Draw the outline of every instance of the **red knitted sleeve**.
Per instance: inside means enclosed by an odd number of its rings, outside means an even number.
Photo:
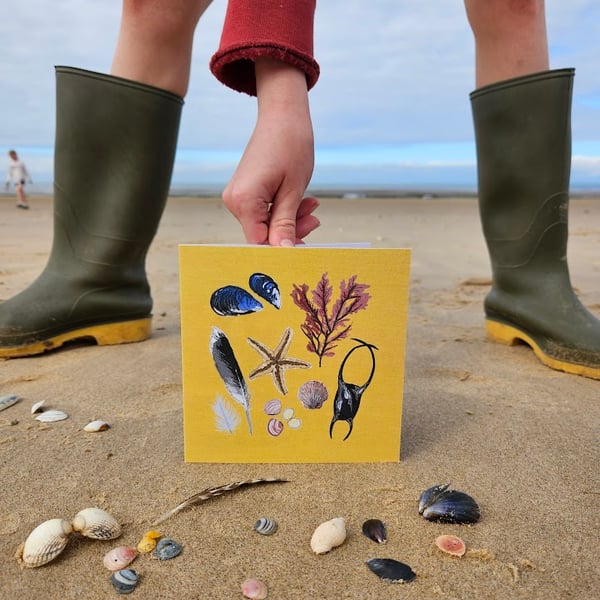
[[[217,79],[232,89],[252,95],[256,95],[256,84],[253,60],[260,57],[269,57],[286,62],[302,70],[306,74],[308,90],[316,83],[319,75],[319,67],[313,56],[313,25],[316,0],[229,0],[219,48],[210,61],[210,69]]]

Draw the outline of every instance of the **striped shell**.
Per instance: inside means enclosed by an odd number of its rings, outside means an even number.
[[[270,418],[268,422],[267,427],[268,432],[271,436],[276,437],[282,433],[284,427],[283,423],[279,420],[274,418]]]
[[[268,415],[273,416],[278,415],[281,410],[282,405],[280,400],[276,399],[273,399],[266,402],[264,408],[264,412]]]
[[[41,566],[51,561],[63,551],[66,546],[72,530],[71,524],[67,520],[56,518],[45,521],[37,526],[29,535],[23,545],[18,552],[18,557],[24,566],[32,568]]]
[[[138,554],[137,550],[131,547],[125,546],[120,546],[113,549],[106,553],[103,560],[104,566],[111,571],[118,571],[123,569],[129,565],[136,558]]]
[[[132,569],[125,569],[114,572],[111,576],[110,580],[118,594],[128,594],[133,592],[138,583],[139,577],[136,571]]]
[[[121,527],[114,517],[105,511],[99,508],[93,507],[81,510],[74,518],[72,522],[73,530],[88,538],[105,540],[117,538],[121,533]]]
[[[278,526],[277,522],[273,519],[266,517],[261,517],[255,522],[254,526],[254,530],[258,533],[262,535],[272,535],[277,532]]]
[[[159,540],[153,554],[154,557],[160,560],[166,560],[174,558],[179,555],[182,551],[182,546],[177,542],[171,539],[167,538],[163,538]]]

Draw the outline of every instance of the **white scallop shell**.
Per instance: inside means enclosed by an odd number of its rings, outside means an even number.
[[[42,412],[35,417],[35,419],[41,422],[54,422],[64,420],[70,416],[68,414],[62,411],[54,409],[53,409]]]
[[[121,527],[114,517],[100,508],[93,507],[81,510],[74,518],[72,522],[73,529],[86,537],[94,539],[113,539],[117,537],[121,534]]]
[[[110,428],[110,425],[106,422],[102,420],[95,420],[87,424],[84,428],[83,428],[85,432],[99,432],[104,431]]]
[[[18,402],[20,398],[15,394],[5,395],[0,397],[0,411],[8,408]]]
[[[20,551],[20,559],[23,565],[31,568],[43,565],[51,561],[62,552],[66,545],[72,530],[71,524],[67,520],[57,518],[46,521],[37,526],[29,535]]]
[[[323,554],[342,544],[346,538],[346,532],[345,519],[342,517],[336,517],[319,525],[315,530],[310,541],[311,549],[317,554]]]

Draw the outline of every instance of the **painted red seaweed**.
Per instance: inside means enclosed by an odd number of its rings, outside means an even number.
[[[319,356],[319,367],[324,357],[331,357],[335,355],[334,349],[339,341],[347,337],[352,327],[350,315],[366,308],[371,297],[366,291],[370,286],[367,284],[357,283],[357,274],[350,277],[347,282],[343,279],[339,285],[339,297],[333,304],[329,313],[329,306],[333,298],[333,287],[330,283],[327,273],[323,273],[314,290],[310,291],[308,284],[299,285],[294,284],[291,296],[295,304],[306,313],[305,320],[300,328],[308,340],[307,349]]]

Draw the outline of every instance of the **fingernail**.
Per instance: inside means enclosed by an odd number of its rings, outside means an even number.
[[[294,243],[290,240],[288,239],[285,239],[281,240],[279,245],[282,247],[294,247]]]

